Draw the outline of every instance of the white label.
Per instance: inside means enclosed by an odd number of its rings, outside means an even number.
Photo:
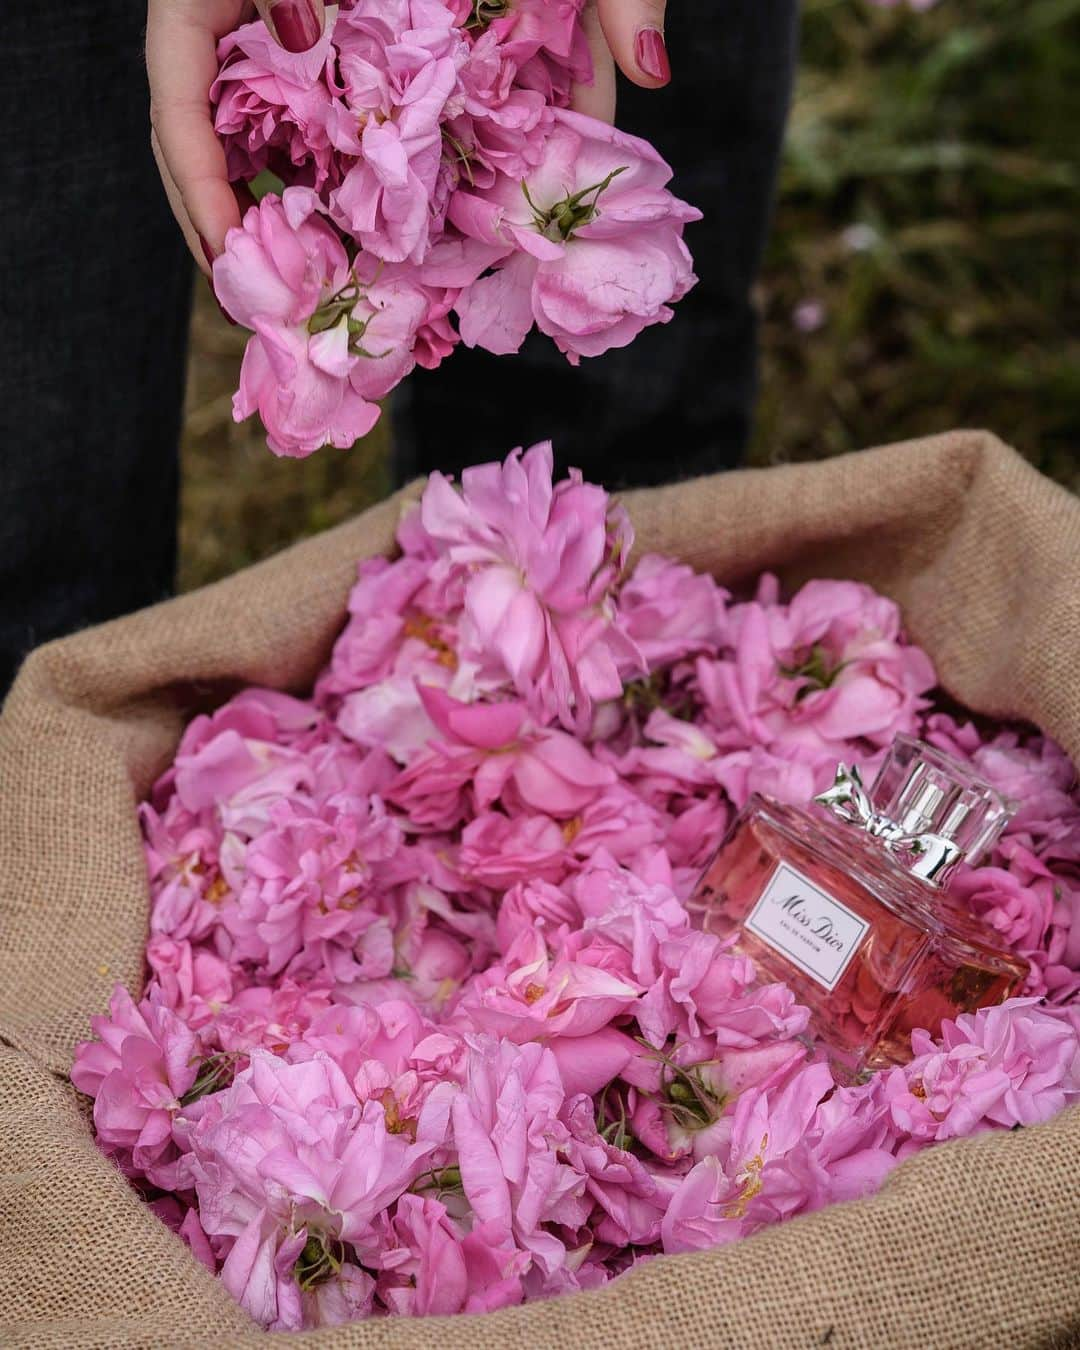
[[[762,941],[831,992],[838,984],[870,925],[794,868],[782,862],[777,867],[744,926]]]

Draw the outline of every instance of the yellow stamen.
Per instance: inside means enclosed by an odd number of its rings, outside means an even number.
[[[403,628],[404,635],[421,641],[436,653],[436,662],[445,668],[453,670],[457,668],[457,657],[453,650],[434,630],[434,620],[424,614],[414,614],[405,621]]]
[[[208,886],[204,897],[208,903],[218,904],[230,895],[230,889],[224,878],[219,873]]]
[[[387,1132],[393,1134],[405,1134],[415,1141],[416,1133],[416,1119],[403,1117],[400,1112],[400,1104],[391,1090],[387,1089],[381,1095],[379,1099],[384,1108],[384,1121]]]
[[[724,1218],[740,1219],[744,1217],[751,1201],[764,1188],[761,1174],[764,1164],[764,1156],[768,1143],[767,1133],[762,1139],[759,1152],[746,1162],[743,1172],[743,1184],[739,1195],[723,1210]]]

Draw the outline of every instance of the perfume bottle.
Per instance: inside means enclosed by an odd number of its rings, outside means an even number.
[[[864,1072],[910,1059],[910,1034],[920,1026],[936,1034],[943,1018],[991,1005],[1019,992],[1028,974],[1027,962],[1002,947],[995,933],[950,897],[943,887],[961,860],[977,866],[1006,824],[1012,809],[994,789],[948,755],[907,735],[898,736],[868,794],[856,770],[839,765],[834,785],[806,808],[797,808],[754,794],[734,822],[700,880],[689,905],[707,931],[735,936],[734,949],[752,958],[763,980],[784,982],[811,1011],[811,1031],[824,1043],[840,1078],[853,1082]]]

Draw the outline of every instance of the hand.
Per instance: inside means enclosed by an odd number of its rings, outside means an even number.
[[[224,152],[212,125],[208,93],[218,70],[216,47],[219,39],[259,13],[280,45],[291,51],[308,50],[321,36],[324,19],[324,0],[186,0],[148,0],[146,52],[151,98],[151,144],[169,202],[197,264],[208,275],[210,259],[222,252],[226,231],[240,223],[240,206],[227,178]]]
[[[308,50],[320,37],[324,21],[323,0],[166,0],[148,0],[146,53],[151,96],[152,148],[170,204],[197,265],[208,275],[210,260],[222,251],[226,231],[240,223],[240,210],[234,190],[228,182],[223,151],[212,125],[208,91],[217,73],[217,40],[259,12],[280,45],[291,51]],[[589,0],[583,17],[594,62],[595,82],[574,88],[573,107],[611,123],[615,109],[615,63],[635,83],[648,88],[662,87],[671,78],[662,32],[666,0]]]
[[[633,82],[644,88],[661,88],[669,82],[671,75],[663,34],[666,0],[587,0],[583,18],[593,59],[594,79],[592,85],[577,85],[574,90],[572,105],[576,110],[612,123],[615,115],[615,65]]]

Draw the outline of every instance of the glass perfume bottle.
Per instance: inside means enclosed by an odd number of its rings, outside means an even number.
[[[752,958],[762,979],[784,981],[811,1011],[811,1031],[824,1043],[840,1076],[845,1079],[910,1058],[910,1031],[922,1027],[936,1034],[943,1018],[994,1004],[1019,992],[1027,976],[1027,962],[1002,947],[995,933],[948,896],[943,888],[960,860],[977,865],[1001,832],[1012,811],[1003,798],[965,766],[931,746],[904,735],[898,736],[868,794],[855,770],[840,764],[834,785],[806,808],[797,808],[754,794],[734,822],[700,880],[690,904],[706,931],[736,936],[734,949]]]

